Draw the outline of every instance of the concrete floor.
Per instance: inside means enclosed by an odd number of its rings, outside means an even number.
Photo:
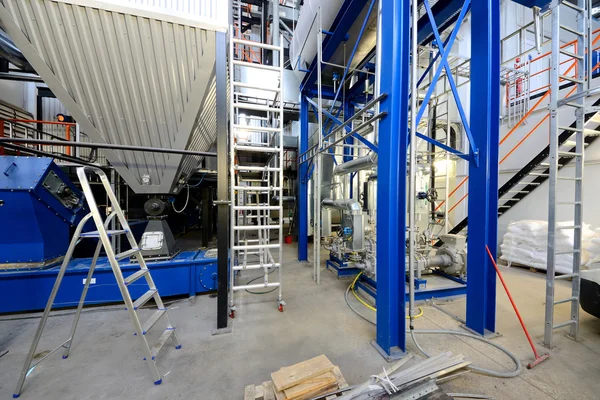
[[[388,365],[369,343],[375,336],[375,327],[358,318],[345,304],[343,295],[349,281],[337,279],[332,273],[323,270],[321,286],[315,285],[311,279],[312,265],[296,263],[295,245],[286,246],[285,282],[284,297],[287,305],[284,313],[277,312],[276,294],[260,296],[244,294],[236,301],[238,309],[231,334],[219,336],[210,335],[215,325],[216,299],[209,296],[199,296],[192,302],[186,299],[171,305],[171,316],[177,325],[183,349],[165,348],[161,354],[158,365],[165,375],[162,386],[155,386],[139,354],[128,315],[120,306],[88,311],[82,316],[77,337],[70,357],[63,361],[59,354],[52,355],[35,369],[26,381],[21,399],[116,399],[135,398],[158,399],[242,399],[244,386],[268,380],[272,372],[283,366],[293,364],[324,353],[339,366],[350,384],[359,384]],[[581,311],[581,340],[575,343],[558,331],[550,359],[533,370],[524,370],[520,377],[512,379],[496,379],[471,373],[442,385],[446,391],[486,394],[498,399],[598,399],[600,391],[600,320]],[[27,315],[0,318],[0,354],[7,349],[9,353],[0,358],[0,399],[11,396],[38,321]],[[504,273],[534,339],[539,346],[543,332],[545,275],[514,268],[503,268]],[[449,350],[465,355],[476,364],[499,369],[512,368],[510,360],[499,352],[472,340],[447,336],[419,336],[420,343],[433,354]],[[493,339],[517,354],[524,365],[532,359],[530,348],[502,288],[498,284],[498,330],[503,336]],[[38,351],[50,350],[66,339],[71,321],[71,315],[51,317]],[[454,319],[430,306],[424,306],[424,316],[416,321],[416,329],[461,329]],[[439,304],[449,312],[464,318],[465,299]],[[558,322],[568,319],[568,305],[561,305],[556,312]],[[557,295],[567,297],[567,282],[562,282]],[[409,342],[408,351],[416,352],[414,345]],[[251,279],[254,275],[247,274],[244,279]]]

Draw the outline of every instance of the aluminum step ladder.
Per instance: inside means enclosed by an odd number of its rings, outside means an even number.
[[[550,116],[549,200],[546,299],[545,317],[544,346],[553,347],[553,334],[556,329],[569,326],[569,336],[577,341],[579,333],[579,314],[580,274],[582,243],[583,215],[583,200],[582,195],[583,183],[585,139],[585,100],[588,95],[591,78],[591,51],[591,20],[589,0],[577,0],[576,4],[556,0],[551,3],[552,21],[552,47],[550,81],[551,87]],[[556,233],[568,229],[574,231],[574,245],[572,249],[556,251]],[[561,255],[571,255],[573,260],[572,273],[555,277],[556,258]],[[574,217],[572,226],[557,225],[557,206],[573,207]],[[575,176],[559,176],[559,157],[573,157],[575,162]],[[555,300],[555,281],[572,279],[570,297]],[[570,320],[554,323],[554,309],[556,305],[569,303],[571,307]],[[567,107],[572,109],[575,116],[575,127],[562,126],[559,121],[559,110]],[[562,8],[568,8],[576,13],[576,29],[561,24],[560,16]],[[576,91],[568,100],[560,100],[560,80],[570,82],[576,86]],[[561,65],[564,59],[572,59],[577,63],[576,76],[566,76],[561,73]],[[562,130],[572,132],[571,138],[568,142],[572,150],[564,151],[559,143],[559,134]],[[561,48],[561,35],[575,35],[576,41],[572,48]],[[573,194],[574,201],[558,201],[559,188],[569,182],[574,184],[574,189],[561,187],[560,193]]]
[[[266,292],[278,290],[278,309],[282,312],[285,304],[282,298],[283,176],[284,149],[283,138],[283,103],[282,99],[283,77],[283,47],[236,38],[231,29],[229,62],[230,92],[230,155],[229,159],[231,212],[230,249],[230,317],[235,318],[235,292],[245,290],[258,290]],[[235,51],[236,44],[271,51],[279,57],[279,67],[247,62],[239,59]],[[263,270],[263,275],[260,284],[240,284],[241,273],[246,270]],[[261,70],[270,72],[269,79],[278,80],[278,86],[267,86],[259,79]],[[263,95],[263,102],[246,102],[249,91]],[[273,281],[271,273],[276,271],[277,280]],[[277,224],[273,221],[277,211]]]
[[[36,332],[13,396],[15,398],[19,397],[26,377],[33,368],[59,349],[64,349],[62,358],[66,359],[69,355],[80,316],[101,250],[104,250],[111,266],[128,312],[134,325],[135,333],[141,342],[144,360],[150,369],[154,383],[158,386],[162,381],[162,377],[157,368],[156,363],[157,356],[170,338],[177,349],[182,348],[173,325],[148,268],[112,188],[109,180],[103,171],[94,167],[78,167],[77,174],[90,210],[78,225],[62,264]],[[68,339],[41,359],[32,364],[39,342],[64,276],[77,244],[82,240],[99,238],[76,312]],[[107,194],[111,212],[105,220],[102,219],[86,173],[97,174]],[[166,328],[155,345],[150,346],[146,337],[151,328],[165,317]],[[141,269],[125,278],[119,266],[119,260],[135,257]],[[135,301],[131,297],[128,286],[144,277],[149,290]],[[157,309],[148,320],[142,323],[136,312],[150,300],[154,299]],[[111,238],[124,234],[132,249],[116,254],[111,243]],[[82,232],[86,224],[92,218],[97,230],[90,232]],[[121,230],[108,230],[115,217],[120,224]]]

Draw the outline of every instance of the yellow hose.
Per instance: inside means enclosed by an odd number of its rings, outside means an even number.
[[[361,298],[355,290],[355,285],[358,280],[363,273],[362,270],[356,277],[352,283],[351,286],[351,291],[355,298],[362,304],[367,308],[371,310],[376,312],[377,310],[376,308],[369,304]],[[419,313],[413,318],[418,318],[422,316],[423,316],[424,312],[422,308],[420,306],[419,309]],[[408,315],[406,318],[410,318]]]

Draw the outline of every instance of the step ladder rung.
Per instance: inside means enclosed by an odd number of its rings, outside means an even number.
[[[282,129],[278,128],[269,127],[251,126],[233,124],[233,129],[237,131],[240,130],[244,131],[261,132],[282,133]]]
[[[134,309],[134,310],[138,310],[141,307],[146,303],[158,293],[157,289],[150,289],[140,297],[133,303]]]
[[[558,77],[564,80],[579,84],[582,84],[583,82],[582,80],[562,74]]]
[[[576,127],[564,126],[559,126],[559,130],[568,131],[577,132],[581,132],[584,130]]]
[[[258,85],[254,85],[252,84],[234,81],[231,83],[235,86],[243,88],[256,90],[265,91],[275,92],[277,93],[281,92],[281,88],[271,88]]]
[[[516,183],[515,186],[518,185],[522,185],[526,186],[531,185],[539,185],[542,183],[536,182],[518,182],[520,183]]]
[[[282,246],[279,244],[260,244],[258,245],[241,245],[233,246],[232,249],[237,251],[242,250],[251,250],[270,249],[279,248]]]
[[[277,206],[233,206],[233,209],[237,211],[271,211],[280,210],[281,207]]]
[[[584,128],[584,135],[587,136],[598,136],[600,135],[600,131],[586,128],[585,130]]]
[[[562,48],[558,50],[560,53],[579,60],[583,60],[583,56],[569,51],[565,50]]]
[[[166,314],[167,309],[157,309],[152,315],[143,325],[142,330],[142,334],[145,335],[158,321],[162,316]]]
[[[254,191],[259,192],[276,191],[282,189],[278,187],[268,186],[234,186],[233,188],[234,190],[245,191]]]
[[[278,229],[282,227],[282,225],[277,224],[279,225],[260,225],[240,226],[234,226],[233,228],[234,230],[245,231],[257,230],[270,229]]]
[[[579,225],[573,225],[569,226],[556,226],[556,230],[568,230],[575,229],[579,229],[582,227]]]
[[[131,275],[124,279],[125,286],[126,285],[128,285],[147,275],[149,271],[148,269],[140,269],[140,270]]]
[[[262,153],[279,153],[282,149],[274,147],[252,146],[248,146],[237,144],[235,144],[233,148],[237,151],[244,151]]]
[[[263,64],[253,63],[245,61],[237,60],[233,60],[233,65],[250,68],[260,69],[277,72],[281,72],[281,68]]]
[[[567,151],[559,151],[558,154],[559,156],[564,157],[577,157],[582,156],[582,153],[579,153]]]
[[[579,177],[568,177],[558,176],[557,179],[560,180],[578,181],[580,181],[583,179]]]
[[[272,283],[268,283],[245,285],[235,286],[234,285],[232,289],[235,291],[246,290],[261,289],[265,289],[270,288],[277,287],[281,286],[279,282],[276,282]]]
[[[530,193],[530,191],[522,191],[516,190],[514,191],[508,191],[507,193],[525,194]]]
[[[257,111],[270,112],[275,112],[279,113],[284,111],[280,108],[278,108],[267,106],[250,103],[234,103],[233,106],[234,108],[241,109]]]
[[[140,253],[141,250],[136,248],[135,249],[131,249],[121,253],[115,255],[115,258],[118,260],[122,260],[126,258],[129,258],[139,253]]]
[[[556,305],[565,303],[569,302],[578,301],[578,298],[576,297],[570,297],[563,299],[554,301],[553,304]]]
[[[552,329],[558,329],[567,326],[579,323],[575,320],[571,320],[553,326]]]
[[[99,238],[100,236],[99,232],[97,231],[92,231],[88,232],[85,232],[80,234],[81,239],[82,238]],[[125,230],[106,230],[106,232],[109,237],[114,236],[121,235],[127,233],[127,231]]]
[[[572,255],[580,253],[580,250],[578,249],[575,249],[571,250],[561,251],[555,252],[555,255]]]
[[[544,177],[549,177],[549,174],[545,173],[535,173],[531,172],[527,175],[533,176]]]
[[[502,205],[498,207],[501,209],[507,208],[506,209],[513,207],[509,205]]]
[[[279,263],[272,264],[274,263],[270,263],[268,264],[255,264],[247,265],[243,266],[243,265],[234,266],[233,269],[236,270],[250,270],[257,269],[272,268],[276,268],[281,267]]]
[[[236,165],[233,169],[240,171],[261,172],[279,172],[283,169],[276,167],[272,167],[250,166],[246,166]]]
[[[572,3],[569,3],[568,1],[564,1],[560,3],[578,12],[584,12],[584,9]]]
[[[576,273],[568,273],[570,274],[566,274],[555,276],[554,280],[564,280],[576,277],[579,275]]]
[[[152,347],[151,352],[152,356],[152,360],[156,360],[156,358],[166,343],[171,337],[174,333],[175,331],[175,327],[168,327],[161,336],[156,344]]]
[[[559,145],[562,147],[562,146],[566,146],[575,147],[577,144],[577,142],[575,141],[568,140],[563,143]]]
[[[560,201],[562,202],[557,202],[558,205],[580,205],[583,203],[580,201]]]
[[[579,36],[582,37],[585,35],[584,33],[580,32],[569,27],[564,25],[560,25],[560,28],[571,33]],[[565,4],[565,2],[561,3],[564,4]]]

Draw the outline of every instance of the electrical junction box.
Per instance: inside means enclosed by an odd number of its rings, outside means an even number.
[[[69,245],[71,226],[76,225],[87,212],[84,201],[84,196],[68,177],[50,158],[11,156],[0,156],[0,218],[4,226],[0,231],[0,269],[26,269],[43,267],[59,260],[64,256]]]
[[[466,251],[466,236],[462,235],[450,234],[442,234],[438,237],[444,244],[453,248],[459,251]]]

